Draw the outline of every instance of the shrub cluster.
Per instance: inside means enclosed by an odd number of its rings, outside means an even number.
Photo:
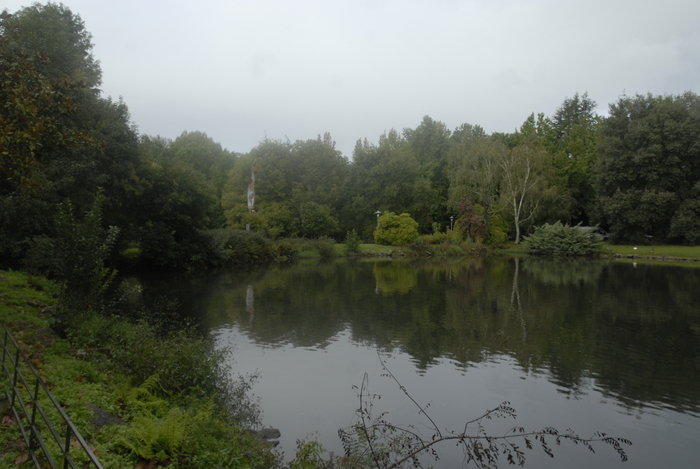
[[[198,232],[203,248],[201,254],[191,259],[191,263],[195,266],[200,264],[218,266],[222,266],[234,264],[251,263],[271,260],[277,257],[277,249],[271,241],[258,233],[244,230],[216,229]]]
[[[596,234],[590,231],[581,230],[578,226],[571,227],[567,224],[563,225],[558,221],[553,224],[545,224],[539,227],[535,227],[534,233],[530,236],[525,238],[524,246],[524,250],[527,255],[534,256],[563,257],[589,257],[597,255],[599,252],[600,242]]]

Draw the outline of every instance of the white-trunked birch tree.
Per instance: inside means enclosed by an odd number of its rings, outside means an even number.
[[[515,244],[519,243],[522,229],[525,224],[534,220],[543,201],[547,199],[552,200],[556,198],[556,187],[551,183],[552,179],[551,174],[553,169],[550,158],[546,151],[537,144],[525,141],[504,154],[499,166],[502,174],[500,193],[501,203],[505,210],[512,218],[515,231]]]

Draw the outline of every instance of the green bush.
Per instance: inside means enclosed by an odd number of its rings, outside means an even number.
[[[198,232],[202,246],[201,253],[191,259],[191,265],[196,267],[209,265],[218,266],[247,263],[252,263],[271,260],[277,257],[277,250],[272,241],[258,233],[244,230],[216,229]]]
[[[424,239],[425,238],[420,236],[416,238],[410,243],[409,248],[413,251],[417,253],[424,253],[426,250],[428,245],[426,243]]]
[[[446,244],[450,243],[449,235],[446,233],[437,232],[430,235],[424,235],[420,237],[424,244],[431,245],[435,245]]]
[[[353,230],[347,232],[345,241],[346,251],[347,254],[358,254],[360,250],[361,239],[357,232],[353,228]]]
[[[565,257],[590,257],[599,254],[600,242],[594,232],[581,230],[578,226],[571,227],[567,224],[563,225],[558,220],[554,225],[546,224],[539,227],[535,227],[534,233],[530,236],[525,238],[524,245],[524,250],[527,255],[534,256]]]
[[[419,237],[418,229],[419,225],[409,214],[405,213],[398,215],[392,212],[388,212],[378,218],[378,225],[374,232],[374,238],[376,243],[385,245],[402,246],[407,245]]]
[[[314,202],[302,203],[300,207],[301,231],[303,236],[308,237],[316,238],[316,237],[333,235],[338,232],[338,220],[330,215],[331,208],[325,205],[321,205]]]
[[[58,211],[54,219],[56,231],[55,237],[51,238],[45,236],[34,238],[27,260],[30,271],[49,275],[57,280],[61,286],[58,325],[65,327],[80,313],[90,310],[102,310],[105,306],[105,294],[117,272],[113,269],[105,267],[105,262],[118,236],[119,228],[112,226],[105,230],[102,226],[102,207],[104,196],[100,191],[96,196],[91,208],[81,219],[76,215],[72,203],[68,200],[58,205]]]
[[[199,400],[188,403],[188,407],[179,407],[157,396],[159,386],[158,377],[154,376],[141,386],[128,388],[120,401],[129,409],[130,425],[115,429],[116,446],[126,448],[141,459],[160,462],[159,467],[190,468],[211,467],[232,469],[249,467],[270,468],[280,468],[280,456],[269,450],[249,432],[237,425],[231,425],[224,421],[216,411],[210,400]]]
[[[502,212],[494,215],[490,218],[488,236],[485,241],[486,244],[493,246],[499,246],[507,242],[508,238],[509,224]]]
[[[314,245],[318,251],[321,258],[326,259],[334,257],[335,253],[335,241],[331,238],[323,236],[314,241]]]
[[[296,251],[292,245],[287,241],[282,240],[276,243],[277,254],[277,258],[291,258],[295,256]]]

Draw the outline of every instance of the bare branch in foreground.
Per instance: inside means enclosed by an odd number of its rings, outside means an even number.
[[[428,415],[427,406],[421,406],[408,392],[386,365],[385,361],[379,356],[385,375],[392,378],[411,401],[428,420],[432,435],[426,438],[413,426],[401,427],[391,424],[386,418],[386,411],[375,418],[372,413],[374,400],[378,400],[382,396],[367,393],[368,378],[366,373],[360,388],[355,387],[361,405],[357,408],[358,423],[350,427],[338,431],[347,457],[362,458],[377,469],[398,469],[409,463],[414,467],[422,467],[421,457],[428,455],[438,461],[440,456],[435,446],[442,442],[454,441],[463,449],[465,466],[472,463],[479,468],[496,468],[501,455],[511,464],[525,465],[524,449],[532,450],[536,444],[550,457],[554,457],[550,442],[560,445],[563,440],[582,445],[595,454],[593,444],[598,443],[609,445],[616,451],[623,462],[628,459],[624,446],[632,444],[629,440],[596,432],[591,438],[582,438],[569,429],[563,432],[551,427],[535,431],[527,431],[522,427],[514,427],[501,435],[491,436],[484,425],[485,421],[494,418],[516,418],[515,410],[507,401],[466,423],[460,432],[443,433],[433,419]],[[518,446],[519,441],[525,448]]]

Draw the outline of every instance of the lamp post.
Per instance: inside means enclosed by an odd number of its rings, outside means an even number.
[[[450,231],[454,230],[453,229],[453,224],[454,216],[450,216],[451,223],[450,224]]]
[[[377,217],[377,225],[378,223],[378,219],[382,212],[378,211],[375,212],[375,213]]]

